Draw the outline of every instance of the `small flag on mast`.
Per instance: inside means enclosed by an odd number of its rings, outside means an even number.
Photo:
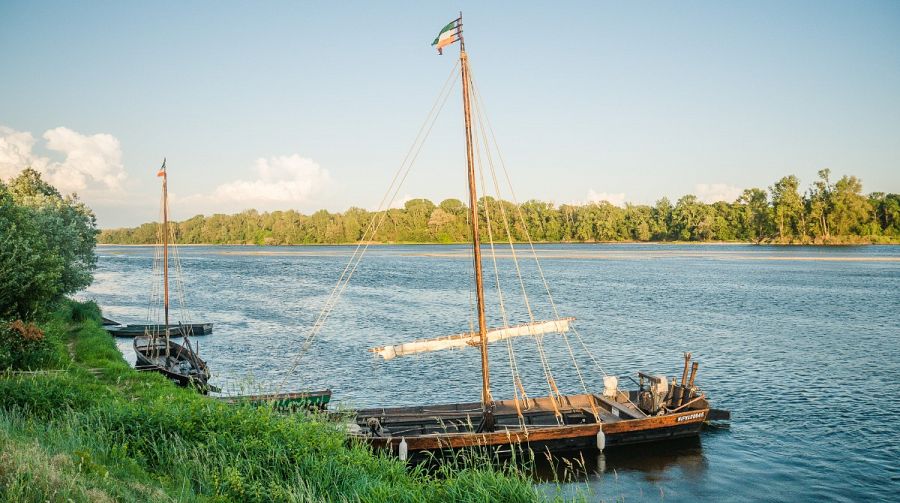
[[[442,54],[442,49],[447,46],[459,40],[461,32],[461,18],[458,18],[451,22],[444,27],[443,27],[438,36],[434,40],[431,45],[436,47],[439,54]]]
[[[158,177],[164,176],[166,173],[166,160],[165,157],[162,165],[157,174]]]

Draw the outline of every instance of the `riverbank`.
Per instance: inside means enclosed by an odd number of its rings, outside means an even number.
[[[40,323],[48,356],[27,371],[0,373],[0,499],[8,501],[535,501],[541,497],[522,472],[483,464],[441,468],[437,474],[408,468],[396,459],[375,455],[364,445],[349,445],[345,434],[335,425],[313,415],[281,415],[267,408],[230,406],[175,386],[158,374],[133,371],[99,323],[99,312],[93,304],[66,303]]]

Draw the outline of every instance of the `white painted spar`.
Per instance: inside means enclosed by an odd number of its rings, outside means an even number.
[[[477,346],[480,342],[480,336],[476,333],[464,333],[436,338],[423,339],[401,344],[373,348],[368,350],[382,356],[386,361],[395,357],[419,353],[449,349],[457,349],[469,346]],[[575,320],[572,316],[555,320],[541,321],[488,330],[487,339],[489,343],[520,336],[540,336],[550,333],[565,333],[569,331],[569,324]]]

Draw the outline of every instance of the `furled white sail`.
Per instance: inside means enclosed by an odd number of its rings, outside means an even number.
[[[448,349],[457,349],[469,346],[475,346],[479,344],[479,335],[475,333],[465,333],[442,337],[418,340],[402,344],[377,347],[369,350],[388,360],[398,356]],[[489,343],[499,341],[518,336],[537,336],[552,333],[566,333],[569,329],[569,324],[576,319],[569,317],[555,320],[541,321],[506,327],[502,328],[492,329],[487,332],[487,339]]]

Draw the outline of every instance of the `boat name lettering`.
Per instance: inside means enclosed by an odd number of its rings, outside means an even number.
[[[676,421],[681,422],[695,419],[700,418],[704,416],[704,412],[698,412],[696,413],[684,416],[678,417]]]

